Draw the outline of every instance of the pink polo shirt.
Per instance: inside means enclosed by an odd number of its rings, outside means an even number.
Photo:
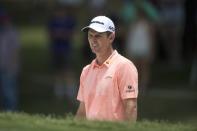
[[[123,120],[125,119],[123,103],[123,99],[133,98],[137,98],[138,94],[138,75],[137,70],[133,63],[129,60],[122,56],[115,50],[109,58],[100,66],[96,63],[96,60],[93,60],[92,63],[83,68],[80,79],[80,85],[78,94],[77,99],[85,103],[86,115],[87,119],[92,120],[108,120],[112,121],[117,120]]]

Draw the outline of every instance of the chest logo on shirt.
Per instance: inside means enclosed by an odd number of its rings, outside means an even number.
[[[112,76],[106,76],[105,79],[112,79]]]

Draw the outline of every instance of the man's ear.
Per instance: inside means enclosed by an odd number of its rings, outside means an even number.
[[[111,34],[109,38],[111,39],[109,40],[113,40],[113,34]]]
[[[115,33],[112,33],[109,38],[111,39],[109,40],[114,40],[115,38]]]

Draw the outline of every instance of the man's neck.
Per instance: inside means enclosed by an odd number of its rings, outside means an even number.
[[[113,53],[114,49],[110,49],[110,50],[104,53],[105,54],[100,54],[96,56],[96,61],[98,65],[102,65],[111,55]]]

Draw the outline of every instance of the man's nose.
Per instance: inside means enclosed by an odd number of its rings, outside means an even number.
[[[93,42],[96,42],[97,41],[96,37],[92,37]]]

